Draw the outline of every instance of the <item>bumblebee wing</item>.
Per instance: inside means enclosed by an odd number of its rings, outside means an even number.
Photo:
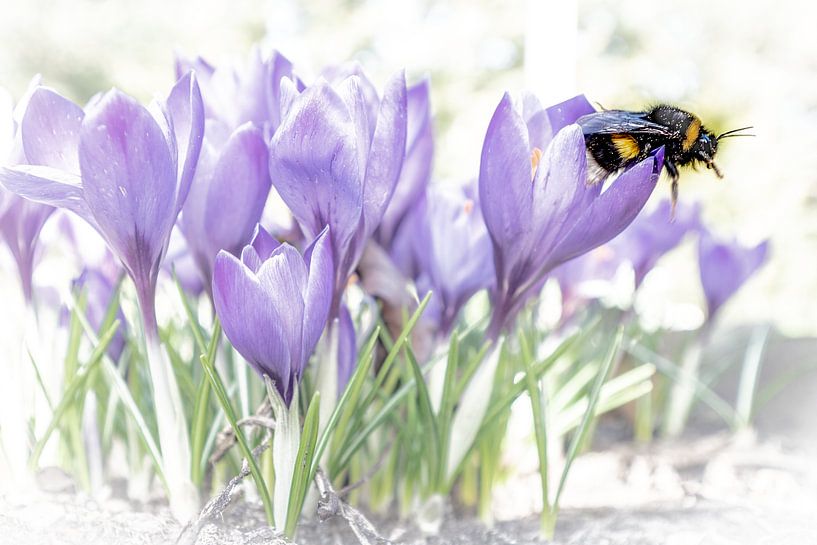
[[[620,110],[608,110],[585,115],[576,121],[581,127],[585,136],[593,134],[645,134],[669,137],[673,135],[670,129],[662,125],[646,120],[647,112],[632,112]]]

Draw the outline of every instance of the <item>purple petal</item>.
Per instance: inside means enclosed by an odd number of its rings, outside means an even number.
[[[363,203],[364,232],[366,238],[376,229],[392,195],[399,176],[406,148],[407,114],[407,93],[404,72],[399,72],[387,82],[377,119],[377,123],[369,152],[366,170]]]
[[[280,327],[289,346],[289,352],[291,357],[292,373],[299,376],[304,366],[307,355],[303,355],[302,344],[304,309],[304,297],[308,280],[308,270],[300,254],[290,244],[282,244],[262,265],[257,274],[258,279],[268,296],[280,319]]]
[[[84,198],[82,183],[79,176],[48,167],[21,165],[13,168],[0,168],[0,183],[9,191],[27,199],[41,203],[70,210],[89,222],[93,227],[98,228],[95,220]]]
[[[334,268],[331,245],[331,239],[327,227],[312,244],[305,254],[309,268],[309,273],[304,301],[303,335],[302,340],[302,353],[306,359],[313,351],[324,329],[328,317],[333,294]]]
[[[116,90],[111,90],[86,114],[81,131],[79,152],[85,198],[101,232],[137,282],[151,283],[158,271],[158,265],[177,215],[176,204],[176,171],[165,136],[156,121],[147,110],[131,98]]]
[[[204,131],[204,108],[200,90],[193,72],[189,72],[177,81],[171,91],[167,101],[167,108],[171,118],[178,149],[177,167],[179,184],[176,200],[176,208],[177,214],[183,205],[187,197],[193,177],[201,148]]]
[[[351,236],[357,231],[360,221],[363,166],[359,164],[354,127],[347,108],[340,96],[325,82],[318,82],[307,89],[294,102],[292,108],[273,137],[270,147],[270,172],[273,184],[304,230],[307,237],[316,237],[325,225],[331,225],[335,248],[339,250],[346,247]]]
[[[215,260],[213,279],[213,299],[216,312],[222,324],[225,334],[235,348],[256,370],[260,375],[266,374],[270,376],[284,393],[290,381],[291,370],[290,353],[281,328],[281,319],[271,298],[258,280],[238,259],[226,252],[220,252]]]
[[[531,174],[530,158],[531,151],[528,140],[528,130],[521,116],[514,110],[510,95],[506,93],[497,107],[487,130],[481,156],[479,182],[479,198],[487,228],[496,244],[501,247],[517,242],[521,234],[526,228],[524,224],[530,216]]]
[[[554,134],[566,126],[575,123],[578,118],[596,111],[583,95],[579,95],[558,104],[547,108],[547,114],[550,122],[551,128]]]
[[[699,241],[699,262],[701,282],[707,302],[708,312],[710,320],[718,311],[754,273],[766,261],[768,249],[768,241],[763,242],[754,247],[743,247],[735,241],[717,241],[708,232],[704,230]]]
[[[84,113],[80,107],[48,88],[38,87],[29,99],[21,125],[22,139],[26,157],[30,164],[43,165],[64,170],[71,173],[79,174],[79,164],[78,153],[79,135]]]
[[[235,255],[241,247],[250,240],[253,230],[260,218],[271,185],[269,177],[267,148],[260,130],[246,123],[232,135],[225,146],[213,170],[208,188],[204,213],[207,231],[210,259],[214,259],[219,250],[224,249]]]
[[[355,333],[353,322],[350,314],[345,305],[341,307],[337,325],[338,329],[338,395],[341,395],[349,381],[353,373],[357,358],[357,351]]]
[[[380,223],[378,240],[384,245],[389,246],[400,223],[408,211],[423,195],[430,181],[433,161],[434,144],[432,127],[430,101],[430,87],[427,79],[407,90],[407,129],[406,156],[392,197]]]
[[[656,184],[663,166],[663,148],[656,156],[645,159],[620,175],[613,184],[581,212],[573,227],[557,245],[549,259],[548,269],[553,267],[603,244],[619,234],[632,222],[649,198]]]
[[[266,260],[281,244],[275,237],[271,236],[269,232],[259,223],[255,227],[250,243],[262,260]]]
[[[557,133],[541,160],[533,182],[533,204],[532,229],[537,235],[531,250],[535,252],[549,253],[555,242],[571,228],[576,219],[591,203],[599,194],[602,187],[598,184],[591,186],[586,186],[586,151],[584,138],[581,129],[576,125],[570,125]]]
[[[530,146],[545,150],[555,132],[552,130],[547,110],[542,107],[541,103],[535,95],[529,93],[525,93],[522,98],[522,115],[528,128]]]
[[[267,109],[269,113],[269,120],[271,124],[271,130],[274,131],[279,126],[281,121],[283,84],[283,80],[285,79],[291,82],[294,77],[294,68],[292,62],[280,53],[275,50],[270,61],[269,60],[268,79],[265,86],[267,90]]]

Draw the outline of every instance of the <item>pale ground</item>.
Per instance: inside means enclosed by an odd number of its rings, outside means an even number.
[[[736,438],[718,435],[639,450],[626,446],[584,456],[576,462],[565,503],[584,503],[595,507],[572,507],[562,510],[555,544],[759,545],[776,543],[803,545],[817,543],[817,472],[812,462],[815,451],[784,448],[774,439],[758,444],[749,434]],[[180,528],[165,514],[131,512],[127,503],[118,502],[100,506],[90,500],[67,494],[48,494],[22,499],[0,499],[0,544],[64,545],[131,544],[169,544],[175,541]],[[453,518],[445,523],[439,536],[424,536],[414,528],[395,521],[374,521],[382,534],[400,544],[461,544],[474,543],[517,544],[538,543],[538,520],[530,517],[521,520],[500,522],[491,530],[474,520]],[[282,543],[264,526],[261,508],[236,501],[225,516],[224,523],[205,525],[195,542],[202,545]],[[339,519],[326,524],[308,523],[299,536],[298,544],[352,544],[358,542]]]

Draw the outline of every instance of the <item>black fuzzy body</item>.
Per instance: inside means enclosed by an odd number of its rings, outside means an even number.
[[[620,110],[605,110],[581,117],[577,122],[582,128],[589,157],[599,166],[595,177],[603,179],[607,175],[629,167],[643,160],[663,146],[665,166],[673,179],[678,179],[678,167],[689,165],[700,162],[710,166],[717,149],[717,138],[701,124],[700,120],[693,114],[669,105],[659,105],[647,111],[635,112]],[[617,142],[625,142],[624,146],[616,146]],[[626,149],[627,153],[622,153],[622,148]],[[587,180],[593,183],[600,180]]]

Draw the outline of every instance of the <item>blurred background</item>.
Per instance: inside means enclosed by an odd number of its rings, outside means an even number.
[[[724,141],[717,159],[726,179],[718,180],[710,171],[682,173],[681,201],[702,201],[704,219],[719,233],[753,244],[771,238],[771,260],[724,309],[720,326],[739,329],[743,324],[770,324],[780,338],[817,336],[817,92],[817,40],[813,39],[814,5],[794,0],[760,3],[696,0],[658,2],[585,0],[558,2],[527,0],[452,0],[437,2],[420,0],[200,1],[0,0],[0,84],[18,99],[34,74],[41,73],[45,83],[80,102],[114,85],[144,100],[169,88],[174,76],[174,52],[202,56],[214,63],[241,62],[255,43],[282,51],[308,80],[326,66],[356,58],[377,82],[404,66],[411,81],[431,77],[437,146],[435,178],[458,180],[476,176],[483,137],[491,114],[504,91],[530,89],[549,104],[579,93],[608,108],[640,109],[658,101],[667,101],[697,113],[715,133],[752,124],[757,137]],[[697,328],[703,318],[694,241],[689,241],[664,259],[643,290],[663,320]],[[814,366],[813,343],[794,351],[784,348],[777,356],[785,367]],[[3,292],[17,288],[12,261],[3,252]],[[670,184],[664,179],[653,198],[667,198]]]

